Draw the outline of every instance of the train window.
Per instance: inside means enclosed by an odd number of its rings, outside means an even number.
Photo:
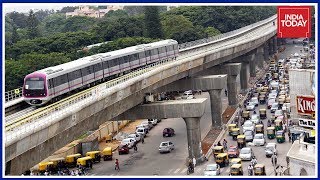
[[[174,50],[178,50],[178,45],[176,43],[174,46]]]
[[[94,72],[97,72],[101,70],[102,68],[101,63],[98,63],[94,65]]]
[[[140,52],[139,55],[139,59],[145,58],[145,53],[144,52]]]
[[[161,53],[166,53],[166,51],[165,47],[162,47],[161,49]]]
[[[122,57],[120,57],[118,58],[119,64],[123,64],[124,62],[124,58]]]
[[[137,53],[133,55],[134,59],[134,60],[138,60],[139,58],[139,57],[138,53]]]
[[[168,50],[169,51],[173,51],[173,45],[169,45],[171,46],[167,46]]]
[[[129,61],[129,56],[124,56],[124,63],[128,63]]]
[[[81,70],[82,74],[83,77],[88,75],[87,69],[86,68],[82,68]]]
[[[48,82],[48,89],[50,89],[54,87],[53,84],[54,86],[53,81],[53,79],[49,79]]]
[[[144,51],[146,52],[146,57],[150,57],[151,55],[151,50]]]
[[[129,56],[129,60],[130,62],[134,61],[134,55],[129,55],[128,58]]]
[[[103,64],[103,69],[108,69],[109,68],[108,63],[108,61],[104,61]]]
[[[153,56],[158,54],[158,50],[157,49],[153,49],[151,53],[152,57]]]

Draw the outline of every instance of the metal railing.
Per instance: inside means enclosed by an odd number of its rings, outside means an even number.
[[[40,122],[41,119],[46,118],[51,118],[54,120],[59,118],[59,116],[63,116],[71,111],[66,109],[72,105],[77,104],[77,107],[73,108],[73,110],[78,107],[82,107],[84,103],[86,105],[95,102],[93,101],[101,100],[105,94],[110,92],[109,88],[124,82],[128,80],[141,75],[167,63],[174,61],[173,59],[166,59],[168,60],[163,60],[154,64],[141,68],[135,71],[104,83],[99,85],[83,91],[77,94],[71,96],[53,104],[37,110],[31,113],[16,120],[12,121],[6,125],[5,130],[9,133],[6,137],[6,142],[12,139],[22,135],[28,133],[27,130],[35,131],[35,129],[41,128],[48,125],[48,123],[53,123],[53,121],[45,121]],[[23,129],[25,129],[25,132],[20,134],[16,133],[11,133],[9,132],[14,130],[19,131]],[[33,127],[21,126],[30,124],[36,121],[38,121]],[[55,112],[59,111],[59,113]],[[52,115],[49,117],[47,116]]]
[[[20,88],[17,88],[13,90],[5,92],[5,103],[10,102],[8,101],[12,101],[14,100],[22,97],[22,87],[18,87]]]
[[[193,41],[180,44],[179,45],[179,50],[181,50],[198,45],[211,42],[220,39],[237,34],[241,32],[242,33],[244,33],[249,30],[265,23],[275,19],[277,16],[278,15],[274,15],[268,18],[257,22],[241,28],[239,29],[234,30],[226,33],[220,34],[216,36],[211,37],[198,40]]]

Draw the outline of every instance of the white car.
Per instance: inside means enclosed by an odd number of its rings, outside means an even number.
[[[250,101],[251,103],[252,101],[255,105],[256,106],[260,105],[259,104],[258,98],[256,97],[252,97]]]
[[[126,138],[134,138],[136,141],[137,142],[141,140],[141,135],[137,134],[131,134]]]
[[[272,106],[272,104],[276,102],[276,99],[274,98],[270,99],[268,101],[268,108],[269,110]]]
[[[220,166],[217,164],[208,164],[205,169],[204,172],[204,176],[213,176],[220,175],[221,171],[220,173]]]
[[[259,133],[255,135],[253,141],[254,146],[264,146],[266,142],[265,139],[264,134],[260,133]]]
[[[249,111],[253,111],[255,108],[255,103],[253,102],[249,102],[246,107],[247,110]]]
[[[193,95],[191,90],[187,91],[185,91],[182,97],[182,99],[194,99],[195,98],[194,95]]]
[[[123,139],[121,142],[121,145],[128,145],[129,148],[132,148],[136,141],[132,138],[125,138],[127,139]]]
[[[276,110],[275,113],[275,118],[277,118],[279,116],[283,116],[283,111],[281,110]]]
[[[148,119],[148,123],[149,121],[153,126],[157,125],[158,121],[158,119]]]
[[[271,157],[274,153],[277,154],[276,143],[268,143],[265,148],[266,157]]]
[[[278,111],[278,105],[280,104],[276,103],[273,103],[271,107],[271,113],[274,113],[277,109]]]
[[[149,125],[145,125],[141,124],[137,126],[136,125],[136,130],[140,128],[143,128],[147,131],[144,133],[148,134],[149,132],[150,125],[149,127]]]
[[[260,117],[258,114],[253,114],[251,117],[250,121],[256,124],[259,124],[261,122]]]
[[[248,141],[252,142],[253,140],[253,135],[254,135],[253,131],[248,130],[244,132],[246,142],[250,142]]]
[[[174,150],[174,144],[170,141],[164,141],[166,142],[161,142],[159,148],[159,152],[161,153],[168,152],[172,152],[170,151]]]
[[[243,131],[254,131],[254,123],[253,123],[250,121],[245,121],[243,125]]]
[[[286,111],[290,113],[290,103],[284,103],[282,107],[282,110],[285,111]]]
[[[149,130],[153,128],[153,124],[151,123],[148,122],[150,121],[145,121],[141,122],[141,125],[148,126],[149,126]]]
[[[145,137],[147,133],[147,129],[143,127],[139,128],[137,128],[135,133],[140,135],[141,136]]]
[[[252,160],[252,159],[254,155],[252,149],[249,147],[245,147],[240,150],[239,158],[242,160]]]

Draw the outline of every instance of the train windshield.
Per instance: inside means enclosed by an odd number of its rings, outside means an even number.
[[[44,82],[43,78],[28,78],[26,81],[25,85],[25,89],[34,90],[40,90],[44,89]]]

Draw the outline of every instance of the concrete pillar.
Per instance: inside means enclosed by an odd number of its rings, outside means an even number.
[[[257,51],[256,58],[256,62],[258,63],[256,63],[259,68],[262,69],[263,68],[264,54],[264,48],[263,47],[259,47]]]
[[[277,37],[273,37],[273,52],[276,53],[277,51]]]
[[[247,90],[248,88],[248,79],[247,70],[248,72],[247,68],[247,64],[246,62],[242,62],[241,64],[240,77],[240,85],[242,90]]]
[[[238,102],[237,97],[238,92],[237,91],[237,85],[236,80],[237,76],[240,72],[241,67],[241,63],[231,63],[224,65],[226,73],[228,74],[227,84],[228,92],[228,97],[229,105],[234,107],[237,106]]]
[[[222,112],[222,106],[221,95],[222,89],[217,89],[219,90],[209,90],[210,99],[211,105],[212,125],[212,127],[215,126],[221,126],[222,124],[222,116],[221,118]]]
[[[272,38],[268,40],[268,41],[269,55],[273,55],[274,54],[273,49],[273,42]]]
[[[252,54],[251,56],[251,60],[249,61],[250,71],[250,77],[256,77],[256,61],[257,61],[255,57],[256,57],[255,54]]]
[[[268,44],[266,43],[264,43],[264,55],[263,53],[264,57],[264,61],[268,61],[269,59],[269,51]]]
[[[204,158],[204,155],[202,154],[201,141],[200,119],[200,118],[201,117],[191,117],[187,118],[184,118],[184,120],[186,124],[187,131],[188,147],[189,156],[188,157],[192,159],[193,157],[196,159],[197,163],[202,162],[203,162]]]

